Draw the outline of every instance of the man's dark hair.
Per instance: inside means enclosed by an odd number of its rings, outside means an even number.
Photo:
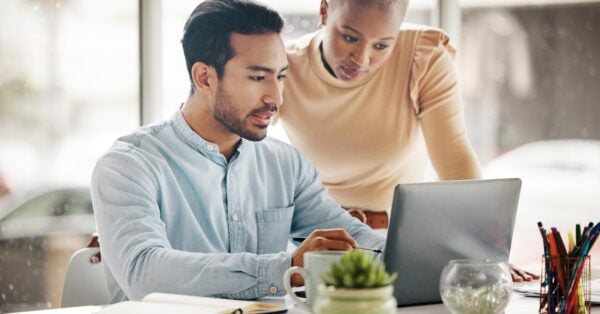
[[[188,73],[192,79],[192,66],[199,61],[203,62],[215,68],[219,78],[223,77],[225,64],[236,55],[230,43],[230,35],[234,33],[249,35],[273,33],[279,34],[283,26],[283,21],[280,15],[271,9],[251,1],[243,0],[206,0],[199,4],[194,10],[185,25],[182,42]],[[192,90],[195,88],[192,80]]]

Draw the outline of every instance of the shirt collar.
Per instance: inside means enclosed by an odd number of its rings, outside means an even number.
[[[218,145],[208,141],[203,138],[192,129],[185,120],[180,109],[178,109],[173,115],[170,120],[174,128],[186,143],[206,156],[212,155],[215,156],[221,156]],[[234,153],[234,156],[239,153],[243,152],[247,147],[251,145],[251,141],[242,138],[240,143]]]

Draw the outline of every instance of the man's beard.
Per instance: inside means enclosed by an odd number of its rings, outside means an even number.
[[[215,107],[214,118],[231,132],[245,139],[252,141],[258,141],[263,140],[266,136],[267,132],[254,132],[248,129],[244,128],[244,122],[243,117],[241,120],[235,117],[240,114],[239,113],[236,106],[229,95],[219,86],[219,90],[217,92]],[[263,108],[251,111],[251,114],[264,111],[277,111],[277,106],[270,104]]]

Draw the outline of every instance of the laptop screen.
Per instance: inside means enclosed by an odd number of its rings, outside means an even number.
[[[394,293],[399,305],[408,305],[441,302],[439,291],[439,282],[441,271],[451,259],[485,259],[507,261],[509,256],[511,240],[522,180],[515,178],[505,179],[452,181],[398,185],[395,190],[387,238],[384,260],[388,272],[398,272]]]

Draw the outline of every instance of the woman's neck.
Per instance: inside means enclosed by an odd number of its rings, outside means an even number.
[[[337,78],[332,69],[325,59],[323,51],[323,43],[322,41],[319,45],[319,49],[321,58],[321,62],[322,61],[324,66],[329,73],[334,77]]]

